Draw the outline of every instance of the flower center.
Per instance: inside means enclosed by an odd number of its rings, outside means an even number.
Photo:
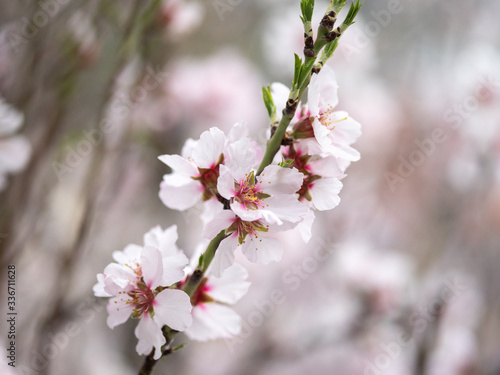
[[[213,299],[207,294],[211,289],[209,285],[207,285],[207,280],[208,280],[205,276],[193,294],[191,298],[191,304],[194,306],[198,306],[196,305],[206,303],[210,302],[213,302]]]
[[[228,228],[228,232],[232,233],[235,232],[238,234],[238,241],[240,245],[244,243],[246,238],[248,235],[253,236],[256,240],[258,237],[258,232],[268,232],[269,228],[269,225],[263,224],[260,220],[250,221],[244,221],[239,218],[237,218],[232,225]]]
[[[327,110],[322,111],[318,117],[318,119],[322,125],[326,127],[327,129],[331,130],[335,129],[335,123],[342,121],[347,119],[347,117],[343,118],[335,118],[334,112],[335,114],[335,112],[332,106],[328,106]]]
[[[149,313],[154,314],[153,303],[154,305],[154,299],[157,293],[153,290],[149,289],[142,278],[137,284],[137,287],[127,293],[130,298],[126,303],[134,306],[134,310],[131,316],[135,318],[140,318],[143,313]]]
[[[263,202],[265,198],[268,198],[269,196],[261,191],[261,188],[259,184],[263,181],[256,181],[255,177],[254,172],[245,175],[245,180],[243,180],[239,183],[235,182],[235,189],[237,193],[234,198],[236,201],[243,205],[249,210],[255,210],[266,206]]]

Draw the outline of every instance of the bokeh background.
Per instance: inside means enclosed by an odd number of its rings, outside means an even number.
[[[366,0],[356,24],[346,32],[330,65],[337,73],[341,109],[346,110],[363,125],[363,135],[356,145],[363,157],[349,168],[339,208],[316,216],[311,243],[305,245],[294,232],[283,235],[286,251],[281,263],[258,267],[240,259],[249,270],[252,285],[247,296],[235,306],[243,320],[242,334],[237,339],[202,343],[189,342],[185,348],[159,362],[154,374],[257,375],[277,374],[354,375],[363,374],[500,375],[500,31],[500,2],[493,0]],[[1,1],[0,21],[0,223],[2,320],[0,342],[5,355],[7,342],[6,303],[7,264],[16,265],[16,369],[6,366],[6,355],[0,357],[1,374],[136,374],[143,359],[135,353],[134,320],[112,330],[106,327],[105,301],[94,299],[91,289],[97,275],[111,260],[111,253],[131,243],[141,243],[143,234],[154,225],[177,225],[180,233],[179,246],[191,255],[199,240],[201,206],[179,213],[165,208],[158,198],[158,185],[168,168],[156,159],[159,154],[179,153],[185,140],[213,126],[228,130],[236,121],[246,121],[255,139],[264,144],[267,119],[260,92],[261,85],[277,81],[291,83],[293,52],[301,53],[302,37],[298,0],[190,0],[138,1],[84,0]],[[319,20],[328,2],[317,1],[315,16]],[[188,342],[180,334],[175,343]]]

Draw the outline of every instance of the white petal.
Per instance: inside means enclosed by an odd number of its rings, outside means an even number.
[[[112,255],[115,261],[122,265],[128,264],[131,266],[136,264],[140,259],[140,255],[142,251],[142,247],[134,244],[130,244],[125,247],[123,251],[114,251]]]
[[[97,278],[98,282],[92,287],[95,296],[98,297],[111,297],[112,295],[104,290],[105,284],[104,279],[105,281],[106,276],[103,274],[97,274]]]
[[[142,275],[149,289],[154,289],[160,285],[162,281],[163,275],[163,267],[162,256],[160,252],[157,248],[150,246],[145,246],[141,254],[141,259]]]
[[[318,75],[312,75],[308,91],[308,105],[312,116],[317,116],[320,112],[328,109],[329,108],[334,108],[338,103],[338,98],[337,91],[338,87],[335,75],[332,69],[328,66],[324,66]]]
[[[256,163],[256,151],[251,143],[250,139],[246,138],[243,138],[231,144],[230,144],[227,150],[227,157],[224,164],[226,166],[233,171],[237,171],[237,175],[245,174],[243,173],[252,169]]]
[[[201,134],[199,142],[196,145],[193,150],[192,157],[198,167],[203,168],[213,168],[218,160],[221,154],[223,154],[226,140],[224,133],[220,129],[213,127]]]
[[[165,289],[156,296],[154,302],[154,319],[159,326],[167,325],[171,328],[178,331],[184,331],[192,322],[191,312],[192,308],[190,301],[190,297],[184,292],[180,290],[169,289]]]
[[[311,159],[308,164],[309,170],[312,174],[317,175],[324,177],[333,177],[340,178],[344,177],[344,174],[341,168],[340,168],[338,159],[333,156],[329,156],[315,160]]]
[[[270,195],[283,194],[294,194],[300,189],[303,183],[304,175],[295,168],[284,168],[277,165],[268,165],[259,177],[259,185],[263,192]]]
[[[175,155],[171,155],[165,154],[167,155],[162,155],[157,158],[167,165],[176,173],[186,177],[191,177],[196,176],[199,174],[198,170],[194,164],[179,155],[173,154]]]
[[[193,181],[181,186],[175,186],[167,182],[164,177],[164,181],[160,185],[159,197],[166,206],[172,209],[181,210],[181,211],[189,208],[196,204],[200,200],[203,187],[197,181]]]
[[[315,216],[314,211],[310,209],[309,209],[308,213],[307,213],[302,221],[298,224],[296,229],[298,230],[304,242],[307,243],[309,242],[312,236],[312,226],[314,222]]]
[[[118,325],[123,324],[129,318],[133,311],[133,307],[129,304],[126,303],[129,298],[123,298],[120,296],[116,296],[118,297],[111,298],[107,306],[107,310],[109,314],[107,320],[107,325],[112,329]]]
[[[228,237],[221,241],[210,266],[209,271],[217,277],[221,276],[223,271],[234,263],[235,258],[234,253],[238,245],[238,236],[235,232]]]
[[[234,124],[229,133],[228,138],[229,142],[235,142],[244,137],[248,137],[249,133],[249,132],[248,128],[246,124],[242,122],[239,122]]]
[[[176,242],[178,238],[177,230],[177,226],[173,225],[163,231],[161,227],[158,225],[147,232],[144,236],[144,246],[151,246],[155,247],[160,250],[163,256],[175,255],[179,253],[179,250],[176,245]]]
[[[120,289],[123,289],[132,282],[134,282],[137,278],[132,269],[126,266],[114,263],[110,263],[104,270],[105,280],[104,278],[105,286],[105,290],[109,293],[113,295],[115,294],[116,290],[111,290],[110,285],[110,281]]]
[[[225,270],[220,278],[212,276],[208,278],[206,286],[209,290],[205,292],[216,301],[229,304],[234,304],[246,294],[250,285],[250,282],[246,281],[248,274],[247,270],[239,264],[234,264]]]
[[[181,156],[186,159],[192,158],[192,153],[194,148],[198,142],[197,140],[193,140],[192,138],[188,138],[185,142],[181,151]]]
[[[290,89],[282,83],[276,82],[271,84],[271,93],[274,103],[276,107],[276,113],[279,121],[282,117],[282,112],[285,107],[287,101],[290,93]]]
[[[220,338],[229,338],[239,334],[241,330],[241,318],[231,308],[215,303],[207,303],[195,307],[193,311],[193,325],[187,329],[185,333],[191,340],[204,341]]]
[[[342,183],[338,179],[334,178],[322,178],[315,181],[310,187],[310,192],[313,204],[314,204],[315,208],[321,211],[329,210],[335,208],[340,202],[340,198],[338,194],[342,188]]]
[[[31,151],[31,147],[25,136],[17,136],[6,139],[0,139],[0,171],[5,172],[18,172],[24,169],[30,157]]]
[[[225,166],[226,165],[221,165],[219,170],[220,174],[217,183],[217,189],[220,195],[229,200],[236,195],[235,186],[235,179],[230,169]]]
[[[174,256],[163,257],[163,278],[161,284],[163,286],[169,286],[183,279],[185,275],[184,270],[189,261],[187,257],[183,254],[172,255]]]
[[[308,208],[299,202],[297,198],[293,195],[277,195],[266,199],[265,201],[268,207],[262,212],[264,213],[271,213],[276,217],[283,221],[287,221],[292,223],[296,223],[302,220],[305,215],[307,214]],[[274,224],[274,221],[268,221],[269,223]],[[266,220],[273,218],[269,216]]]
[[[231,210],[240,218],[244,221],[251,221],[260,220],[270,215],[271,217],[269,222],[274,223],[280,219],[271,213],[266,212],[262,209],[258,209],[254,210],[252,209],[248,209],[244,204],[237,202],[232,202],[230,205]]]
[[[331,144],[332,142],[329,137],[331,131],[325,126],[316,118],[314,118],[312,122],[312,125],[314,133],[315,138],[321,147],[321,148],[325,150],[324,152],[326,152],[331,148]]]
[[[227,228],[233,224],[236,219],[235,214],[230,210],[223,210],[217,214],[211,221],[204,226],[202,233],[202,237],[209,239],[213,238],[222,230]]]
[[[158,360],[162,355],[161,351],[161,347],[166,343],[166,340],[162,333],[161,329],[155,321],[147,314],[143,314],[140,319],[138,324],[134,332],[138,340],[136,348],[137,353],[141,355],[147,355],[155,348],[154,359]]]
[[[259,234],[259,237],[247,235],[244,243],[242,246],[242,252],[250,262],[262,264],[267,264],[273,261],[280,261],[283,253],[283,246],[280,241],[272,237],[268,237],[264,234]]]

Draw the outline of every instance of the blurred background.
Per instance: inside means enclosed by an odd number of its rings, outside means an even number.
[[[330,64],[339,79],[340,110],[346,110],[363,125],[363,134],[356,145],[363,158],[350,167],[341,195],[342,202],[335,210],[318,214],[310,244],[303,244],[296,233],[284,233],[285,253],[282,262],[261,268],[239,259],[249,270],[252,287],[236,307],[244,322],[240,337],[206,343],[189,342],[185,348],[159,362],[154,374],[257,375],[277,374],[354,375],[361,374],[500,375],[500,107],[500,2],[493,0],[366,0],[356,24],[345,33]],[[157,160],[159,154],[179,153],[184,141],[215,125],[227,131],[236,121],[246,121],[254,137],[264,145],[268,119],[261,97],[261,85],[277,81],[291,83],[293,52],[300,53],[303,44],[298,0],[156,0],[140,1],[81,0],[1,1],[0,21],[0,189],[1,307],[7,308],[7,264],[16,266],[16,369],[7,366],[4,354],[0,359],[1,374],[136,374],[143,360],[135,351],[134,320],[111,331],[106,325],[105,299],[97,300],[91,290],[97,276],[112,259],[111,253],[131,243],[141,244],[143,234],[152,227],[178,224],[179,247],[192,254],[199,240],[201,206],[180,213],[165,208],[158,198],[159,183],[169,168]],[[6,353],[8,325],[4,314],[1,326],[0,346]],[[319,20],[329,2],[317,1],[315,19]],[[178,334],[177,344],[188,341]]]

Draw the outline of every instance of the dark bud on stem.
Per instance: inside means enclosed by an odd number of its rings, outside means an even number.
[[[340,27],[337,27],[336,29],[326,34],[325,34],[324,38],[329,42],[331,42],[333,41],[341,35],[341,32]]]
[[[308,36],[307,34],[304,34],[305,41],[304,54],[307,57],[314,57],[314,42],[312,36]]]
[[[283,115],[286,116],[293,116],[295,113],[298,103],[298,100],[288,99],[285,109],[283,111]]]
[[[320,23],[320,27],[326,28],[329,31],[331,31],[336,21],[336,13],[333,11],[330,12],[324,16]]]

